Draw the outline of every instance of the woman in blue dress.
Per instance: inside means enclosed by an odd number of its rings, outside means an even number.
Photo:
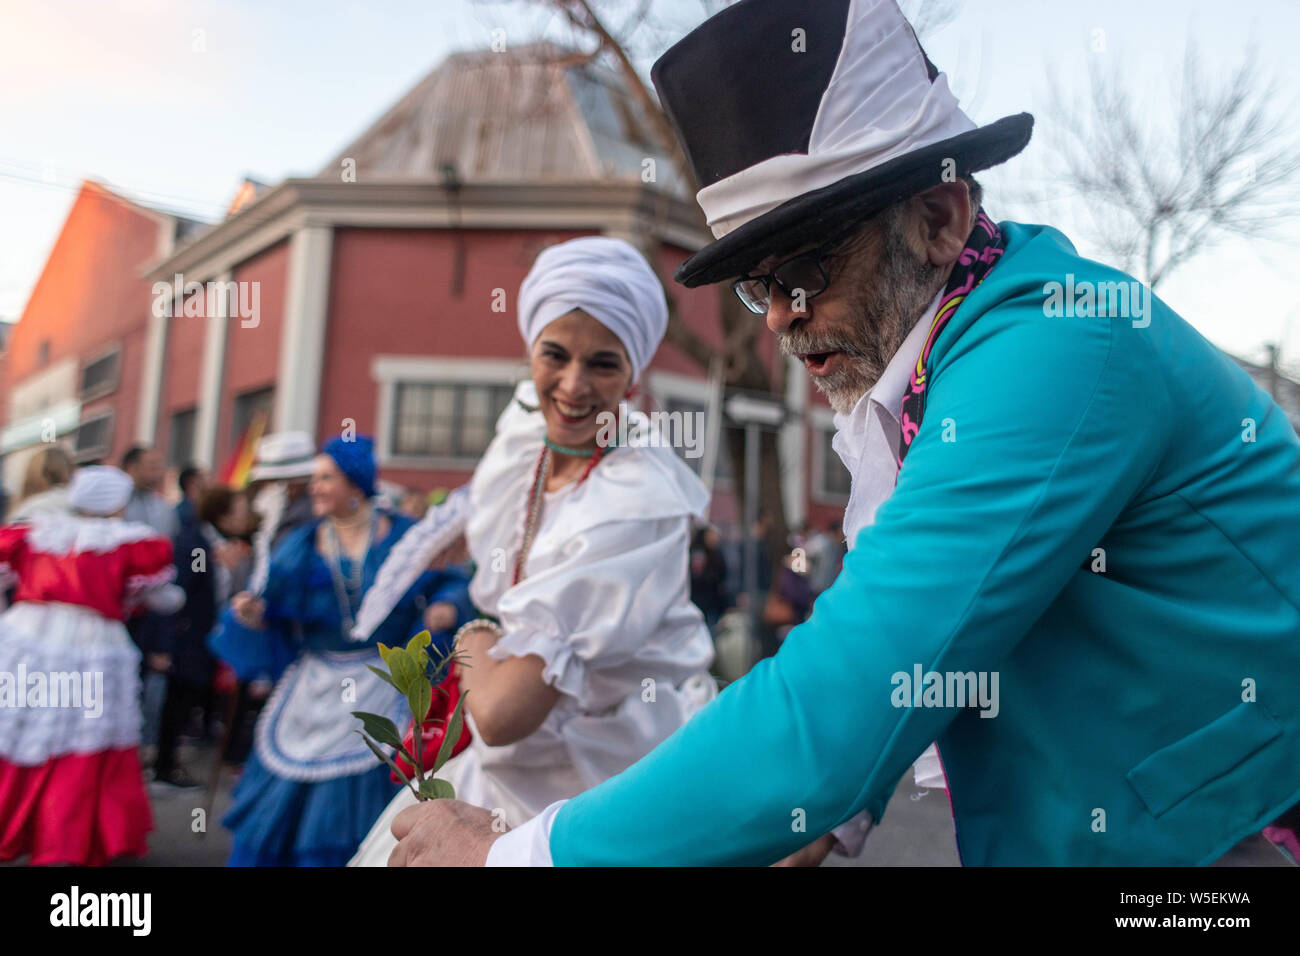
[[[292,532],[273,553],[263,593],[235,595],[212,639],[212,648],[246,680],[267,674],[278,682],[257,723],[254,746],[223,822],[235,835],[230,866],[332,866],[345,864],[399,786],[365,746],[353,710],[385,714],[401,726],[409,716],[405,698],[366,667],[381,666],[376,644],[402,644],[427,627],[437,648],[447,651],[457,626],[473,617],[465,576],[456,570],[426,571],[405,593],[392,615],[363,643],[350,638],[356,612],[379,567],[413,520],[373,505],[376,464],[371,440],[363,436],[337,437],[326,444],[317,458],[309,489],[315,518]]]

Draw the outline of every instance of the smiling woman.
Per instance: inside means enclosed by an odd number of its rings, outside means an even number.
[[[665,445],[602,443],[602,422],[625,413],[626,399],[665,331],[668,315],[661,285],[642,256],[626,242],[584,237],[543,251],[520,291],[519,326],[529,350],[531,381],[521,382],[469,487],[469,505],[460,525],[476,569],[469,593],[480,610],[500,620],[466,627],[458,646],[469,666],[457,671],[473,742],[438,772],[454,786],[457,798],[485,809],[512,826],[615,775],[656,747],[717,693],[708,671],[713,651],[708,629],[689,597],[688,540],[692,522],[707,506],[707,493],[690,469]],[[401,540],[358,615],[362,636],[385,616],[385,603],[446,544],[448,523],[463,504],[460,493]],[[394,847],[391,821],[415,800],[403,789],[372,829],[352,865],[385,865]]]

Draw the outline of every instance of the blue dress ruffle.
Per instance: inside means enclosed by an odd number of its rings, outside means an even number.
[[[243,775],[234,792],[232,806],[221,822],[235,834],[229,866],[344,866],[401,785],[392,782],[390,769],[376,762],[376,767],[363,773],[312,783],[289,780],[270,773],[252,752],[245,763]]]
[[[279,681],[286,668],[303,652],[352,652],[378,644],[404,644],[423,627],[422,614],[429,604],[446,601],[457,606],[457,627],[472,618],[474,610],[468,595],[468,577],[459,570],[425,571],[367,642],[352,642],[344,633],[337,593],[327,565],[315,547],[316,520],[291,531],[272,556],[265,591],[265,630],[246,629],[227,608],[209,639],[209,646],[245,680],[266,677]],[[290,780],[273,773],[253,752],[250,756],[223,824],[234,833],[234,846],[230,866],[332,866],[345,865],[400,785],[392,783],[389,768],[377,762],[364,772],[317,781]],[[406,516],[384,512],[392,523],[390,533],[368,551],[362,571],[362,595],[368,590],[385,558],[413,521]],[[444,651],[449,648],[455,628],[433,634],[434,647]],[[345,557],[341,567],[345,576],[350,569]],[[273,719],[275,715],[264,712],[261,719]]]

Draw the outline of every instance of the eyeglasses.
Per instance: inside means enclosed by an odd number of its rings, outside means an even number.
[[[826,290],[831,280],[824,260],[833,256],[849,235],[862,227],[859,222],[838,234],[822,245],[784,260],[766,274],[745,276],[735,281],[732,287],[737,296],[750,311],[759,315],[765,315],[770,308],[771,286],[774,282],[786,296],[796,300],[802,292],[802,302],[812,299]]]

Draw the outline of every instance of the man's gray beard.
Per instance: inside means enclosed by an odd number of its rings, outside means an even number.
[[[838,351],[842,353],[840,370],[813,380],[835,411],[846,415],[876,383],[938,291],[942,269],[915,255],[906,242],[900,206],[885,213],[879,228],[884,232],[883,248],[876,270],[851,272],[843,278],[853,284],[848,299],[855,321],[847,333],[810,333],[802,329],[780,335],[781,351],[794,355]]]

